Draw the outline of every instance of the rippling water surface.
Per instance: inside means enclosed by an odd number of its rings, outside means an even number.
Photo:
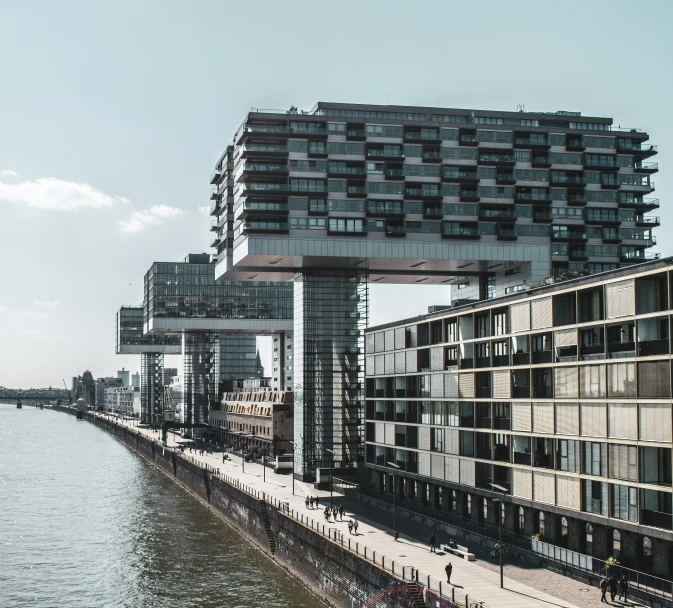
[[[187,493],[119,442],[87,422],[77,422],[72,415],[26,407],[18,411],[14,405],[0,404],[0,607],[184,607],[315,607],[317,600]]]

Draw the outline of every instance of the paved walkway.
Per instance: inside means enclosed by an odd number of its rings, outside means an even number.
[[[469,562],[449,554],[429,552],[428,542],[432,530],[423,528],[417,523],[398,517],[399,540],[395,542],[391,527],[390,514],[361,503],[356,499],[347,500],[341,495],[334,494],[334,505],[343,505],[347,513],[343,522],[330,520],[330,527],[336,527],[348,538],[347,522],[351,517],[359,520],[357,540],[389,559],[419,569],[446,584],[445,566],[449,561],[453,564],[452,584],[465,593],[484,602],[488,608],[553,608],[587,608],[599,604],[600,592],[578,581],[541,569],[530,571],[523,567],[506,566],[504,589],[500,588],[499,568],[482,560]],[[289,502],[290,508],[304,513],[317,521],[324,521],[323,509],[330,501],[329,491],[317,491],[312,485],[295,480],[295,496],[291,476],[275,474],[272,469],[267,468],[264,482],[262,465],[254,463],[243,463],[240,457],[230,455],[231,460],[222,461],[222,454],[202,455],[187,451],[189,455],[199,461],[219,469],[223,473],[261,492],[265,492],[280,500]],[[320,497],[320,508],[307,510],[304,500],[307,494]],[[161,435],[146,429],[139,429],[127,420],[126,425],[140,431],[149,437],[159,440]],[[527,572],[535,572],[536,586],[551,591],[549,593],[524,582]],[[168,447],[175,446],[175,434],[168,433]],[[614,606],[627,605],[620,602]],[[437,537],[442,543],[446,539]],[[573,598],[577,603],[568,600]]]

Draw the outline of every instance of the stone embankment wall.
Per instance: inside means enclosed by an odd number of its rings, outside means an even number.
[[[88,414],[86,419],[115,437],[154,465],[194,496],[328,605],[337,608],[393,608],[424,607],[417,585],[404,583],[400,578],[375,563],[360,554],[328,538],[318,531],[296,520],[276,501],[253,490],[246,490],[238,480],[219,477],[196,463],[187,455],[163,447],[158,443],[132,430],[108,420]],[[55,410],[74,413],[73,409],[54,406]]]

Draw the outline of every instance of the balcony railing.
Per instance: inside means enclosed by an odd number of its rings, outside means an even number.
[[[642,341],[638,343],[639,356],[643,356],[664,355],[669,354],[669,339],[661,339],[657,340]]]
[[[641,509],[641,524],[643,525],[670,530],[673,530],[673,514],[669,513],[654,511],[645,509]]]
[[[512,356],[512,364],[515,366],[524,365],[528,365],[530,361],[530,353],[514,353]]]
[[[530,398],[530,386],[512,386],[512,398]]]
[[[553,359],[553,354],[551,350],[537,351],[532,353],[532,363],[534,364],[551,363]]]
[[[516,452],[516,450],[513,454],[514,458],[514,463],[517,464],[526,465],[530,466],[531,462],[531,454],[528,452]]]

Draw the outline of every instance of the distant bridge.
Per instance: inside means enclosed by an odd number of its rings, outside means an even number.
[[[14,389],[6,388],[0,386],[0,402],[41,402],[56,401],[60,400],[66,402],[70,402],[71,398],[70,391],[64,389],[46,388]]]

